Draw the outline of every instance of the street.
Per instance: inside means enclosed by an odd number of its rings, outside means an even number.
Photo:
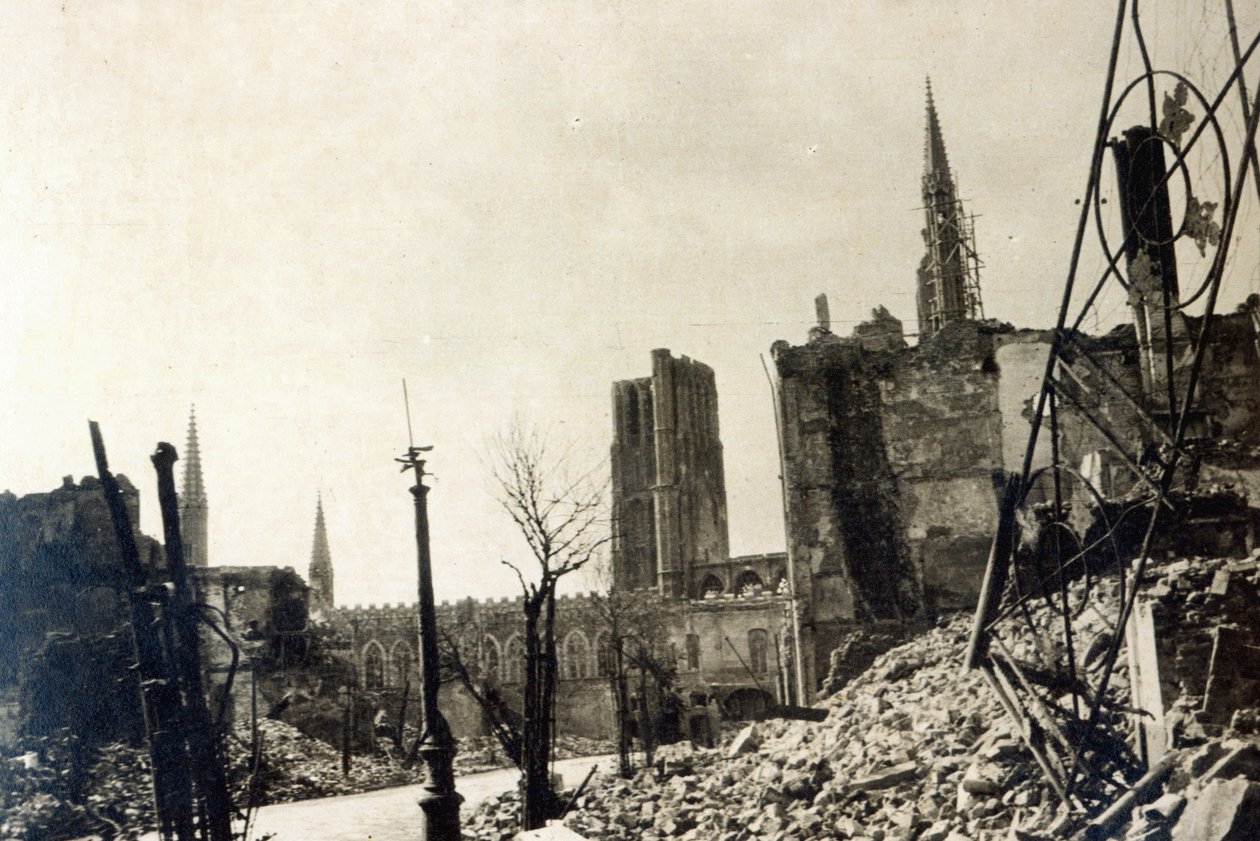
[[[416,837],[420,813],[416,802],[421,790],[421,785],[411,785],[358,794],[273,805],[260,809],[250,833],[250,841],[272,835],[276,841],[411,841]],[[470,775],[456,779],[457,790],[465,799],[460,815],[467,817],[485,798],[515,788],[519,775],[518,769],[510,768]],[[598,764],[602,770],[611,770],[615,764],[615,756],[566,759],[556,762],[556,772],[562,775],[566,786],[578,786],[593,765]],[[149,834],[146,839],[157,837]]]

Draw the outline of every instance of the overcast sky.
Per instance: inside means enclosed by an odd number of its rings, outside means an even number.
[[[160,439],[183,445],[190,404],[197,404],[210,517],[211,564],[287,564],[306,574],[317,493],[323,493],[340,603],[412,600],[415,558],[409,483],[391,460],[408,445],[400,379],[408,378],[417,443],[431,443],[433,556],[438,597],[511,594],[516,584],[497,561],[521,558],[525,546],[490,498],[478,451],[515,414],[579,441],[574,458],[594,465],[608,458],[610,382],[649,374],[649,350],[663,346],[711,364],[718,380],[733,553],[783,550],[783,529],[772,408],[760,357],[775,339],[804,342],[817,292],[828,292],[837,333],[884,303],[914,331],[914,272],[922,254],[919,182],[922,166],[925,76],[931,76],[951,162],[976,220],[986,314],[1024,326],[1049,326],[1058,306],[1098,113],[1114,12],[1096,0],[1030,3],[892,2],[323,2],[3,2],[0,6],[0,268],[5,303],[0,308],[0,487],[27,494],[94,471],[86,419],[100,420],[113,467],[143,488],[143,530],[161,534],[149,456]],[[1214,3],[1142,3],[1156,62],[1218,83],[1230,67],[1222,13]],[[1229,309],[1257,285],[1254,261],[1233,271],[1221,303]],[[1244,39],[1257,31],[1256,12],[1239,2]],[[1140,67],[1131,41],[1120,62],[1126,80]],[[1090,328],[1124,313],[1117,298]]]

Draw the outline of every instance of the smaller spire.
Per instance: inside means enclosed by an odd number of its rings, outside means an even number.
[[[313,606],[317,611],[321,608],[330,608],[334,605],[333,569],[322,502],[322,492],[317,497],[317,505],[312,552],[308,573],[308,578],[314,602]]]

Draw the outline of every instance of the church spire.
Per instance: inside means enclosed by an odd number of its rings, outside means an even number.
[[[946,188],[952,194],[954,186],[939,120],[934,101],[929,77],[926,82],[926,122],[924,190],[928,190],[928,181],[932,182],[933,188]]]
[[[925,162],[922,183],[922,194],[926,223],[923,233],[926,251],[918,271],[918,297],[919,341],[924,341],[952,320],[984,318],[980,295],[979,276],[980,261],[975,250],[971,218],[964,212],[951,171],[929,77],[926,84]]]
[[[334,605],[333,569],[322,504],[322,494],[317,499],[317,505],[312,553],[308,573],[308,579],[311,591],[311,608],[313,613],[317,613],[324,609],[331,609]]]
[[[178,497],[181,531],[187,564],[193,566],[208,566],[208,507],[202,471],[194,405],[191,410],[184,459],[184,469],[182,490]]]

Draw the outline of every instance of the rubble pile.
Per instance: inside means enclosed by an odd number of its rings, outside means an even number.
[[[748,838],[884,839],[913,837],[925,841],[974,839],[989,831],[1004,835],[1017,816],[1022,824],[1049,823],[1055,818],[1051,794],[1025,762],[1019,743],[978,673],[963,672],[960,661],[969,635],[969,617],[959,616],[876,659],[872,667],[826,702],[831,714],[823,723],[764,721],[746,727],[723,749],[664,750],[661,769],[642,769],[633,780],[606,778],[578,800],[565,825],[591,839],[686,838],[725,841]],[[510,839],[518,809],[514,794],[488,801],[467,823],[467,835],[480,839]]]
[[[48,740],[40,749],[7,761],[0,779],[0,841],[71,838],[109,831],[118,836],[139,834],[155,827],[147,749],[112,743],[93,750],[93,758],[85,763],[72,756],[69,743]],[[284,722],[266,719],[258,721],[262,757],[255,766],[250,754],[251,734],[248,724],[237,728],[228,740],[229,777],[233,785],[233,801],[237,808],[355,793],[423,781],[423,763],[405,767],[388,740],[381,740],[377,754],[352,756],[349,776],[342,775],[340,751]],[[456,759],[457,775],[471,774],[512,765],[493,737],[460,739]],[[609,753],[612,747],[603,741],[564,736],[557,739],[557,758]]]
[[[1061,804],[980,673],[962,669],[972,617],[959,615],[875,659],[870,668],[824,702],[830,714],[822,723],[768,720],[749,725],[721,749],[665,749],[659,768],[640,770],[634,779],[597,778],[563,821],[569,828],[590,839],[834,839],[838,841],[1035,841],[1058,838],[1122,838],[1132,841],[1233,841],[1260,838],[1260,749],[1252,736],[1260,719],[1255,680],[1234,688],[1233,703],[1250,697],[1251,704],[1215,721],[1201,709],[1212,638],[1253,613],[1260,574],[1255,558],[1245,561],[1194,559],[1156,565],[1144,583],[1142,597],[1160,604],[1163,649],[1178,671],[1166,675],[1174,697],[1180,691],[1182,716],[1169,721],[1174,746],[1143,782],[1133,777],[1103,791],[1110,808],[1092,823]],[[1100,672],[1119,610],[1117,583],[1098,579],[1069,585],[1078,662],[1092,684]],[[1013,658],[1048,674],[1065,662],[1064,645],[1054,631],[1061,617],[1041,603],[1029,615],[1038,637],[1016,622],[1002,628],[1001,641]],[[1103,728],[1125,752],[1136,737],[1124,708],[1130,705],[1127,651],[1121,647],[1101,719]],[[520,806],[514,793],[490,800],[466,822],[465,837],[490,841],[513,837]]]
[[[44,739],[39,749],[9,760],[0,776],[0,839],[46,839],[84,836],[110,826],[119,837],[123,837],[123,829],[149,828],[154,824],[148,772],[148,757],[141,751],[118,744],[105,745],[96,750],[94,760],[88,766],[72,755],[75,748],[72,739]]]
[[[1160,663],[1160,682],[1180,693],[1169,704],[1181,718],[1178,735],[1191,739],[1206,735],[1218,735],[1226,725],[1245,733],[1260,701],[1254,674],[1260,643],[1260,628],[1253,617],[1260,602],[1260,559],[1254,557],[1243,560],[1189,558],[1160,566],[1142,596],[1151,606]]]
[[[256,805],[362,792],[385,787],[421,782],[422,776],[419,766],[408,769],[396,758],[381,752],[368,755],[357,754],[351,758],[349,776],[341,774],[341,752],[322,741],[306,735],[293,726],[274,720],[260,720],[258,727],[262,748],[260,760],[251,785],[250,732],[248,725],[237,728],[230,750],[231,764],[230,775],[239,788],[233,799],[242,806],[252,801]]]

